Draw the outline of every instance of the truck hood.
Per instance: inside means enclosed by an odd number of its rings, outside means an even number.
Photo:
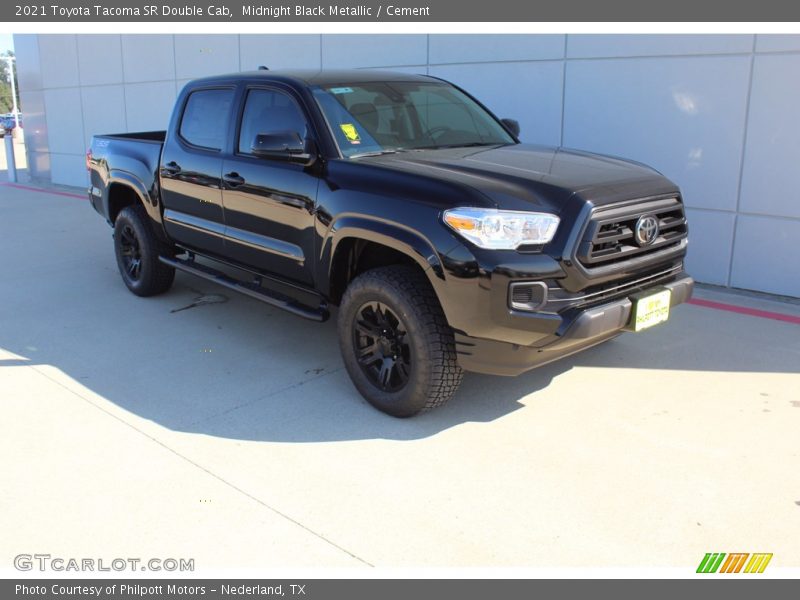
[[[596,205],[627,199],[664,193],[677,193],[677,186],[656,171],[642,164],[613,157],[566,149],[523,144],[516,145],[412,151],[355,159],[386,168],[470,186],[489,198],[498,208],[522,210],[530,209],[530,204],[560,212],[569,198],[576,195]]]

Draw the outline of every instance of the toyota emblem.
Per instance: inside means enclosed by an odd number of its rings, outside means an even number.
[[[634,231],[635,239],[636,243],[641,247],[649,245],[655,241],[659,234],[659,222],[657,218],[651,215],[643,215],[637,220]]]

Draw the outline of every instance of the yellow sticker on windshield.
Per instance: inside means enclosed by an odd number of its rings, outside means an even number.
[[[348,141],[352,144],[360,144],[360,137],[354,125],[349,123],[342,123],[340,127]]]

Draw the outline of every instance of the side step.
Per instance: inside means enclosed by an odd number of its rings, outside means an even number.
[[[262,287],[258,279],[250,283],[235,279],[226,274],[216,270],[211,267],[189,260],[178,259],[159,256],[160,262],[177,269],[213,282],[299,316],[312,320],[320,322],[326,321],[329,317],[329,313],[325,304],[315,309],[306,306],[289,297]]]

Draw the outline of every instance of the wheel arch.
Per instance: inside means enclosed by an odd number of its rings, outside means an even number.
[[[327,275],[325,294],[332,304],[338,304],[349,282],[360,273],[371,268],[396,264],[407,264],[414,265],[424,272],[430,281],[444,280],[444,272],[438,253],[430,242],[418,233],[402,225],[363,217],[343,217],[334,224],[333,234],[328,237],[323,247],[321,265]]]
[[[150,191],[139,178],[125,171],[112,170],[109,174],[108,183],[105,190],[104,198],[105,212],[108,222],[113,226],[120,211],[128,205],[141,204],[147,213],[154,226],[153,230],[162,241],[170,242],[163,229],[157,191]]]

